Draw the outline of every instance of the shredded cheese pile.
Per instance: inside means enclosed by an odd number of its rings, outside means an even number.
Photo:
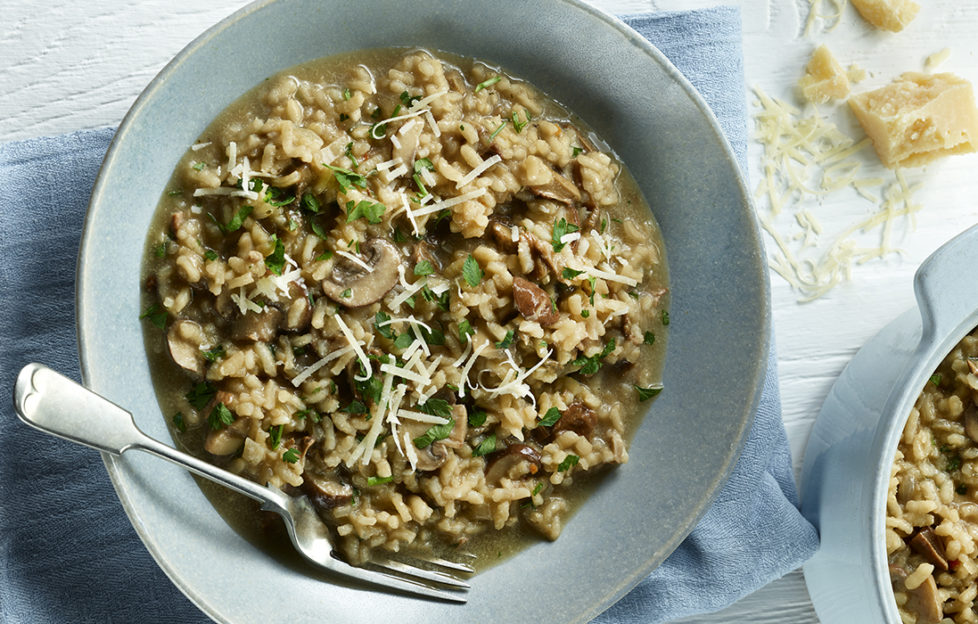
[[[755,88],[756,105],[754,138],[762,145],[761,180],[756,189],[759,221],[776,245],[769,249],[769,266],[801,294],[800,302],[808,302],[823,296],[840,283],[851,279],[853,266],[900,252],[891,242],[897,219],[909,217],[911,228],[915,226],[913,215],[921,208],[911,198],[918,185],[909,185],[901,171],[884,174],[893,177],[890,181],[883,177],[862,175],[863,163],[856,155],[872,143],[868,138],[856,142],[813,108],[804,112]],[[816,214],[823,210],[822,200],[848,190],[873,204],[873,212],[837,233],[827,236]],[[878,236],[876,244],[866,244],[867,235]]]

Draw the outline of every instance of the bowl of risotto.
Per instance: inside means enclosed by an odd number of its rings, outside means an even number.
[[[856,354],[832,389],[817,420],[805,455],[802,484],[802,511],[820,531],[821,549],[805,567],[806,582],[820,617],[825,622],[863,622],[927,624],[974,622],[978,567],[978,507],[975,496],[978,449],[978,331],[978,299],[958,268],[978,257],[978,229],[972,228],[944,245],[921,265],[914,280],[917,306],[894,320]]]
[[[661,54],[616,20],[576,1],[518,5],[519,25],[482,29],[507,7],[420,2],[394,21],[381,4],[349,6],[285,0],[253,4],[211,29],[180,54],[146,89],[120,127],[96,184],[83,236],[78,291],[80,349],[86,385],[134,411],[143,430],[237,474],[308,499],[332,535],[339,556],[355,565],[399,553],[421,552],[472,563],[478,570],[468,604],[460,608],[376,591],[314,571],[292,552],[281,528],[247,501],[142,457],[104,460],[125,508],[152,555],[182,591],[216,621],[374,621],[397,608],[407,622],[462,615],[466,621],[587,621],[623,595],[664,559],[691,530],[731,471],[752,419],[767,351],[767,287],[756,226],[732,152],[703,101]]]

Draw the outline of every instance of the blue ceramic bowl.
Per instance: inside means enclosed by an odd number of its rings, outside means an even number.
[[[638,181],[663,231],[671,275],[672,307],[663,394],[653,402],[633,441],[630,463],[611,472],[554,543],[540,543],[475,577],[469,603],[461,607],[418,600],[349,585],[260,551],[229,528],[187,473],[149,456],[104,457],[107,469],[136,530],[167,575],[206,613],[220,622],[377,622],[396,612],[401,623],[462,620],[468,622],[586,622],[622,596],[668,556],[692,529],[730,473],[751,423],[766,363],[769,330],[768,286],[750,199],[728,144],[703,100],[659,51],[616,19],[576,0],[465,2],[414,0],[408,11],[384,1],[279,0],[251,4],[206,32],[177,56],[145,90],[126,117],[111,146],[95,187],[83,235],[78,278],[78,328],[84,381],[88,387],[134,412],[138,426],[157,439],[169,439],[149,378],[139,320],[139,275],[145,235],[158,199],[179,157],[222,108],[266,77],[300,62],[351,50],[389,46],[417,46],[481,58],[531,82],[581,116],[618,152]]]

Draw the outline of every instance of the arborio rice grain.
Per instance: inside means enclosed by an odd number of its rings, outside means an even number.
[[[551,540],[559,536],[584,475],[628,460],[626,438],[636,422],[639,402],[655,395],[665,338],[667,278],[659,233],[634,184],[600,142],[530,86],[481,63],[455,59],[450,63],[422,51],[386,52],[307,65],[271,78],[223,114],[189,150],[175,172],[147,245],[146,318],[165,331],[147,329],[160,398],[181,442],[193,451],[251,479],[310,496],[351,562],[364,561],[376,549],[471,545],[478,535],[531,529]]]

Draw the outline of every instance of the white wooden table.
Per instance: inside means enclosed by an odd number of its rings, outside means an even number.
[[[0,142],[117,124],[140,91],[173,55],[200,33],[244,4],[243,0],[103,0],[99,2],[0,0],[4,26],[0,33]],[[832,383],[861,344],[913,303],[912,276],[919,263],[949,238],[978,221],[978,156],[968,155],[906,173],[909,181],[923,183],[915,198],[923,207],[913,228],[901,223],[894,230],[894,243],[904,251],[855,268],[851,279],[814,303],[798,304],[798,296],[782,278],[772,274],[772,298],[784,418],[798,474],[811,425]],[[826,42],[843,64],[857,63],[871,74],[855,90],[879,87],[903,71],[921,71],[925,57],[948,46],[953,53],[939,70],[952,71],[978,85],[978,1],[929,0],[911,26],[900,34],[876,33],[863,22],[851,7],[846,7],[837,28],[828,33],[819,21],[810,36],[802,35],[810,0],[726,0],[742,6],[747,83],[775,96],[793,100],[792,90],[814,44]],[[801,572],[796,570],[719,613],[681,620],[686,623],[742,622],[804,624],[818,621],[807,594]],[[828,237],[867,214],[868,204],[845,194],[812,205]],[[616,14],[718,5],[723,0],[593,0],[598,5]],[[885,174],[870,150],[861,155],[868,176]],[[750,176],[757,181],[760,147],[752,143]],[[843,107],[828,111],[844,124],[849,122]]]

